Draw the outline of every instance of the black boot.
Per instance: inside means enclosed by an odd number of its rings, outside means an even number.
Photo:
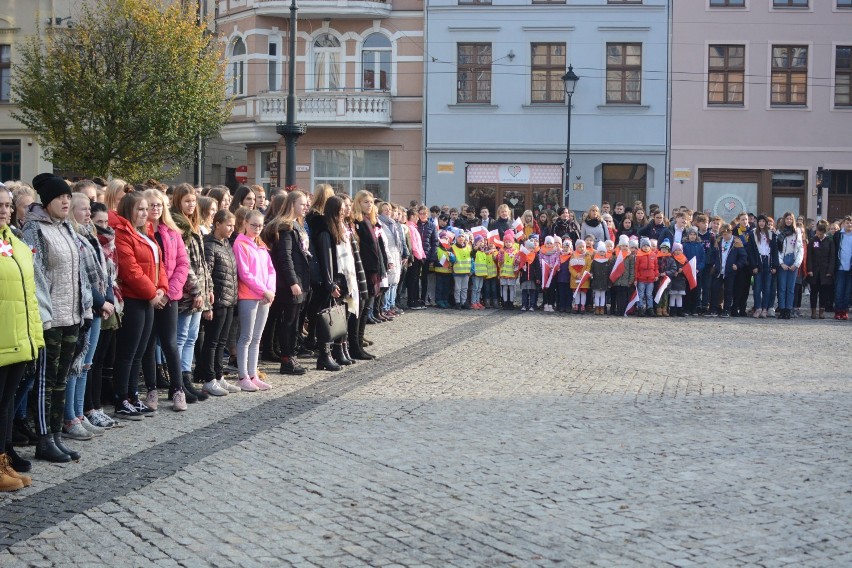
[[[9,459],[11,467],[18,473],[25,473],[30,471],[32,466],[31,462],[23,458],[17,454],[12,445],[6,445],[6,454]]]
[[[332,358],[329,344],[323,344],[319,346],[320,350],[317,360],[316,368],[317,370],[340,371],[342,367],[336,363]]]
[[[191,397],[199,401],[203,401],[209,398],[208,394],[194,387],[192,377],[192,372],[183,372],[182,375],[184,390],[188,404]]]
[[[35,445],[38,443],[39,437],[36,433],[30,426],[28,420],[25,418],[16,418],[13,422],[13,427],[14,445],[18,446],[27,445]],[[21,444],[17,443],[18,434],[27,440]]]
[[[39,436],[39,440],[36,448],[35,455],[35,459],[43,460],[55,463],[67,463],[71,461],[71,456],[61,451],[55,444],[54,438],[52,434],[46,434],[48,435]]]
[[[344,341],[342,344],[342,349],[344,357],[348,360],[350,365],[354,365],[356,363],[355,362],[354,358],[350,355],[349,350],[349,345],[348,341]]]
[[[343,352],[342,343],[332,343],[331,350],[331,355],[333,359],[338,365],[345,366],[351,365],[352,361],[347,358]]]
[[[61,432],[56,433],[52,434],[55,446],[58,449],[69,456],[72,461],[79,461],[81,457],[79,453],[72,450],[66,447],[63,443],[61,437]]]

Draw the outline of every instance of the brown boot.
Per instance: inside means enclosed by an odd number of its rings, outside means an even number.
[[[15,476],[13,476],[8,470],[12,469],[7,466],[7,457],[5,453],[0,455],[0,492],[7,492],[21,490],[24,486],[23,482]]]
[[[16,478],[21,481],[24,487],[29,487],[32,483],[32,477],[18,473],[12,466],[11,460],[7,454],[0,454],[0,471],[3,471],[3,467],[5,466],[5,473],[11,477]]]
[[[825,319],[825,309],[823,308],[819,308],[818,317],[820,319]]]

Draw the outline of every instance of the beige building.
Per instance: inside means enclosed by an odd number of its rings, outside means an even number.
[[[297,122],[307,124],[307,133],[298,140],[296,165],[298,186],[308,189],[319,183],[329,183],[342,192],[353,193],[366,188],[381,198],[403,203],[420,199],[423,108],[423,3],[417,0],[299,0],[295,61],[296,66]],[[235,102],[231,122],[223,129],[222,137],[229,142],[247,145],[247,182],[274,186],[283,186],[285,146],[275,127],[286,120],[290,0],[220,0],[216,28],[227,43],[229,83]]]

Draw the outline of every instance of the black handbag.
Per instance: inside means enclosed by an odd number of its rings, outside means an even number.
[[[347,333],[347,312],[345,304],[335,302],[330,306],[320,311],[316,321],[316,339],[318,343],[330,343],[344,338]]]

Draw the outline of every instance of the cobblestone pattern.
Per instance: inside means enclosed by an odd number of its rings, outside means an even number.
[[[132,452],[111,467],[128,468],[122,480],[97,470],[37,492],[45,466],[38,464],[34,488],[0,505],[0,525],[6,531],[10,512],[27,508],[32,516],[19,518],[9,547],[0,552],[1,566],[271,566],[447,566],[528,565],[662,566],[839,566],[852,564],[852,491],[848,482],[852,456],[852,391],[848,377],[848,334],[841,324],[690,320],[652,321],[603,317],[561,318],[551,340],[542,340],[549,314],[476,315],[431,311],[406,315],[401,321],[371,327],[381,359],[335,375],[311,373],[301,382],[274,376],[275,393],[261,403],[242,395],[195,406],[208,422],[144,452]],[[157,416],[143,425],[161,437],[171,423]],[[218,420],[231,399],[250,405]],[[109,433],[102,443],[115,453],[120,441]],[[709,370],[705,365],[708,356],[718,359]]]

